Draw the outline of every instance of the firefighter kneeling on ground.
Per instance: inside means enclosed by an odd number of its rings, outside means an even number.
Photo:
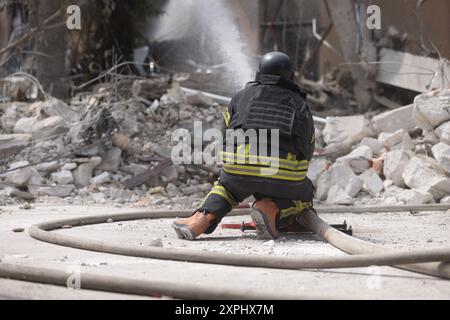
[[[248,141],[240,144],[233,142],[233,152],[224,146],[223,158],[224,166],[219,180],[194,214],[187,219],[178,219],[173,222],[173,227],[180,239],[193,240],[203,234],[211,234],[226,215],[243,200],[253,195],[256,200],[252,206],[252,217],[257,227],[258,239],[277,239],[282,231],[294,229],[299,225],[297,218],[308,210],[314,211],[312,202],[314,190],[312,183],[307,177],[308,165],[313,156],[315,144],[315,130],[312,115],[306,101],[306,96],[293,81],[294,75],[290,58],[283,53],[275,52],[263,55],[255,81],[248,83],[245,89],[234,96],[225,115],[225,130],[264,130],[272,132],[276,130],[279,134],[278,146],[267,146],[266,151],[278,147],[277,158],[257,154],[258,161],[249,161],[254,154],[253,146],[248,145]],[[267,162],[278,164],[276,172],[268,173]],[[266,138],[266,143],[270,144],[272,140]]]

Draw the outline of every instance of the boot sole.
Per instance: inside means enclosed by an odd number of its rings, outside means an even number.
[[[184,225],[181,225],[174,223],[173,222],[172,227],[177,234],[178,238],[180,239],[192,241],[196,239],[196,237],[193,231],[188,227]]]
[[[274,235],[268,227],[270,224],[268,220],[266,215],[261,212],[257,209],[252,207],[251,216],[253,220],[256,224],[257,235],[258,239],[263,240],[276,240],[278,237]]]

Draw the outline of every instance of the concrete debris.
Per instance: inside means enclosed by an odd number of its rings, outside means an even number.
[[[450,121],[443,124],[436,129],[435,133],[439,138],[441,142],[446,143],[450,145]]]
[[[359,142],[364,138],[370,136],[374,134],[373,130],[371,127],[370,121],[363,116],[350,116],[348,117],[331,117],[327,118],[327,123],[323,132],[325,142],[328,144],[337,143],[345,143],[351,145],[355,144]]]
[[[443,143],[439,143],[432,147],[433,156],[450,174],[450,145]]]
[[[103,173],[97,176],[96,176],[90,180],[90,184],[96,186],[103,185],[103,184],[111,182],[111,177],[109,172],[103,172]]]
[[[386,178],[392,181],[396,186],[401,187],[405,187],[405,182],[403,177],[403,173],[404,169],[410,160],[411,156],[408,152],[401,150],[395,150],[386,154],[386,158],[385,158],[383,171]]]
[[[380,193],[384,188],[383,181],[374,169],[369,169],[359,176],[359,178],[363,183],[363,190],[367,191],[368,192],[372,195],[376,195]]]
[[[393,133],[401,129],[407,132],[411,132],[415,129],[417,125],[413,119],[414,105],[411,105],[403,107],[387,112],[383,113],[374,117],[372,121],[374,128],[380,133],[384,132],[387,133]]]
[[[381,141],[374,138],[366,137],[361,141],[360,146],[365,146],[369,147],[373,154],[374,155],[380,155],[382,151],[383,147],[383,143]]]
[[[412,190],[405,190],[401,192],[397,195],[397,199],[401,201],[406,205],[417,205],[430,204],[435,203],[435,201],[432,194],[420,190],[414,189],[410,189]]]
[[[361,190],[363,186],[363,183],[350,167],[344,164],[334,164],[331,168],[321,175],[318,181],[316,195],[317,199],[324,201],[331,198],[333,204],[349,204],[347,203],[337,203],[342,199],[347,199],[347,196],[354,198]],[[339,188],[335,187],[339,185]]]
[[[53,139],[58,137],[62,134],[69,131],[69,127],[68,126],[62,117],[58,116],[53,116],[40,121],[35,122],[32,128],[31,132],[35,138],[40,139]]]
[[[23,187],[28,185],[28,183],[33,176],[39,181],[41,180],[41,177],[37,170],[31,167],[28,167],[23,169],[19,169],[15,171],[9,172],[6,176],[6,181],[14,186],[19,187]],[[21,161],[23,162],[18,162],[11,165],[9,169],[11,170],[14,169],[29,165],[28,161]]]
[[[349,154],[343,157],[337,159],[336,162],[342,164],[349,166],[357,175],[362,173],[371,167],[371,161],[373,157],[373,153],[370,147],[366,146],[360,146],[354,150]]]
[[[405,182],[408,187],[431,193],[436,201],[438,201],[450,194],[450,176],[446,170],[440,166],[438,162],[432,158],[428,157],[413,157],[406,166],[403,173],[403,177]]]
[[[443,204],[450,204],[450,196],[448,196],[446,197],[441,199],[440,203]]]
[[[311,162],[309,167],[307,176],[312,182],[315,187],[317,187],[317,183],[319,178],[321,174],[327,170],[330,166],[330,165],[329,161],[323,158],[319,158],[321,159],[316,159]]]
[[[442,124],[450,120],[450,88],[441,92],[435,91],[428,93],[423,94],[416,97],[414,103],[414,108],[413,117],[417,125],[423,129],[431,131]]]
[[[118,148],[111,148],[113,149],[109,149],[106,153],[102,155],[102,161],[98,168],[98,170],[113,172],[118,172],[121,164],[122,156],[122,150]]]
[[[21,134],[0,134],[0,157],[4,158],[15,154],[26,148],[30,143],[31,139],[31,135]]]
[[[29,189],[31,193],[37,197],[40,196],[45,196],[61,198],[66,198],[70,196],[75,189],[75,185],[60,185],[56,186],[30,186]]]
[[[74,178],[71,171],[60,171],[60,172],[54,173],[51,174],[51,178],[56,184],[61,185],[68,185],[73,183],[74,182]]]
[[[57,171],[60,166],[59,162],[57,161],[53,161],[51,162],[47,162],[36,165],[35,168],[37,171],[45,173],[51,173]],[[66,171],[67,170],[63,168],[62,171]]]
[[[81,187],[86,187],[90,185],[93,174],[94,166],[90,163],[84,163],[77,167],[78,168],[73,171],[73,176],[75,185],[80,188]]]

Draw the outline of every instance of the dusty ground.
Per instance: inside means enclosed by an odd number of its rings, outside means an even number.
[[[194,284],[201,283],[207,286],[218,284],[247,290],[251,289],[290,293],[307,294],[325,297],[369,299],[450,299],[450,282],[391,268],[365,268],[319,271],[293,271],[208,265],[154,260],[111,255],[78,250],[46,244],[29,238],[27,231],[21,233],[13,233],[14,228],[27,228],[36,223],[68,217],[123,212],[127,208],[101,207],[54,206],[34,205],[32,210],[24,210],[16,206],[0,207],[0,258],[3,262],[54,268],[66,270],[72,266],[80,266],[82,271],[141,279],[155,278],[168,281],[180,281]],[[170,227],[171,220],[154,220],[107,224],[56,231],[87,238],[148,246],[158,237],[162,240],[164,247],[189,247],[201,250],[248,254],[263,254],[288,256],[299,255],[343,255],[339,251],[312,236],[286,237],[274,242],[259,242],[252,233],[242,234],[238,231],[219,230],[212,235],[193,242],[186,242],[178,240]],[[357,237],[391,247],[404,249],[441,247],[449,245],[450,213],[428,213],[412,215],[408,213],[387,213],[383,214],[351,214],[345,215],[329,214],[321,216],[329,223],[340,223],[345,219],[354,229]],[[0,298],[53,299],[127,299],[136,297],[89,291],[79,291],[51,286],[32,284],[0,279]],[[224,221],[239,223],[249,218],[232,216]]]

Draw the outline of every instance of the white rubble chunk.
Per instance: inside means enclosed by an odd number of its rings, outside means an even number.
[[[363,183],[363,189],[368,192],[372,195],[376,195],[380,193],[384,188],[383,182],[379,175],[378,175],[374,169],[369,169],[359,176],[359,177]]]
[[[430,204],[435,203],[433,196],[430,193],[415,189],[411,189],[409,190],[405,190],[401,192],[401,193],[397,195],[397,199],[401,201],[406,205],[417,205]]]
[[[323,132],[324,138],[327,145],[335,143],[339,143],[351,145],[355,144],[359,142],[365,137],[372,136],[374,133],[370,123],[368,119],[363,116],[350,116],[346,117],[327,117],[327,123]]]
[[[60,134],[67,132],[69,129],[66,123],[62,117],[58,116],[53,116],[55,117],[50,117],[40,121],[38,121],[34,124],[32,128],[32,132],[35,137],[39,139],[54,139],[58,138]]]
[[[402,129],[399,130],[393,133],[388,133],[382,132],[379,136],[378,140],[386,147],[390,149],[392,147],[396,145],[401,143],[405,134],[408,134]]]
[[[360,146],[354,150],[349,154],[343,157],[337,159],[336,162],[337,163],[349,166],[356,174],[360,174],[370,168],[371,164],[371,161],[373,157],[373,153],[370,147],[366,146]]]
[[[44,101],[34,103],[30,108],[33,108],[37,110],[43,111],[47,116],[52,117],[59,117],[63,118],[65,122],[69,123],[73,123],[79,121],[81,116],[80,114],[69,106],[63,101],[53,97],[52,97]]]
[[[75,189],[75,185],[60,185],[56,186],[30,186],[29,189],[32,194],[36,196],[41,196],[43,195],[51,197],[66,198],[70,196]]]
[[[408,187],[431,193],[436,201],[438,201],[450,194],[450,179],[449,175],[444,168],[441,167],[437,161],[429,157],[413,157],[406,166],[403,173],[403,177],[405,182]]]
[[[449,204],[450,206],[450,196],[448,196],[446,197],[441,199],[440,203],[443,204]]]
[[[90,180],[90,184],[96,186],[111,182],[111,177],[109,172],[103,172],[103,173],[94,177]]]
[[[66,163],[62,168],[63,171],[72,171],[76,169],[78,165],[75,163]]]
[[[13,102],[15,103],[11,103],[9,107],[7,107],[0,119],[0,124],[4,131],[8,133],[12,133],[17,122],[18,121],[22,118],[24,112],[28,109],[29,105],[25,103]]]
[[[326,201],[328,204],[343,205],[350,205],[354,203],[354,200],[341,186],[337,185],[332,185],[328,193],[328,195]]]
[[[446,143],[450,145],[450,121],[448,122],[447,122],[438,127],[435,132],[436,134],[439,138],[441,142]]]
[[[319,200],[323,201],[327,199],[331,186],[337,185],[341,187],[350,197],[354,197],[361,191],[363,184],[361,180],[356,175],[351,168],[343,164],[335,164],[328,170],[321,175],[318,181],[318,184],[316,196]],[[339,192],[339,190],[335,188],[334,192]]]
[[[36,117],[25,117],[18,120],[14,127],[14,133],[19,134],[27,134],[32,133],[32,129],[34,125],[38,122],[38,118]]]
[[[59,185],[69,185],[73,183],[74,182],[74,178],[73,177],[72,172],[68,171],[59,171],[61,172],[52,173],[51,175],[52,181]]]
[[[380,155],[383,148],[383,143],[378,140],[374,138],[366,137],[361,141],[360,146],[365,146],[369,147],[374,155]]]
[[[77,187],[86,187],[90,185],[90,181],[92,177],[93,173],[93,167],[91,163],[83,163],[85,164],[81,164],[78,168],[73,171],[74,182]]]
[[[410,160],[411,158],[411,154],[403,150],[395,150],[387,153],[384,163],[383,172],[386,178],[387,179],[392,180],[395,185],[399,187],[405,187],[405,182],[403,176],[404,169]]]
[[[374,127],[378,132],[393,133],[401,129],[410,132],[414,130],[417,125],[414,121],[413,117],[414,105],[407,105],[409,106],[402,107],[395,110],[389,111],[376,116],[372,120]]]
[[[436,91],[422,94],[416,97],[414,103],[414,108],[413,117],[415,121],[418,126],[425,130],[433,130],[437,127],[446,122],[450,120],[450,89],[448,89],[440,92]]]
[[[60,166],[58,161],[50,161],[52,162],[47,162],[39,164],[35,166],[35,169],[40,172],[49,173],[56,171],[59,167]]]
[[[309,166],[307,175],[308,177],[312,182],[315,187],[317,186],[317,183],[320,176],[323,173],[330,167],[330,163],[325,159],[323,158],[319,158],[321,159],[316,159],[312,160]]]
[[[37,170],[32,167],[27,167],[25,168],[19,169],[15,171],[9,172],[6,176],[6,180],[11,184],[18,187],[22,187],[27,186],[28,183],[30,179],[34,176],[39,179],[39,181],[42,179],[40,175]],[[21,161],[23,162],[18,162],[11,165],[9,169],[13,169],[18,168],[29,165],[30,164],[26,161]]]
[[[439,143],[432,147],[433,156],[450,174],[450,145],[443,143]]]
[[[0,134],[0,158],[10,156],[19,152],[28,146],[32,137],[27,134]]]

